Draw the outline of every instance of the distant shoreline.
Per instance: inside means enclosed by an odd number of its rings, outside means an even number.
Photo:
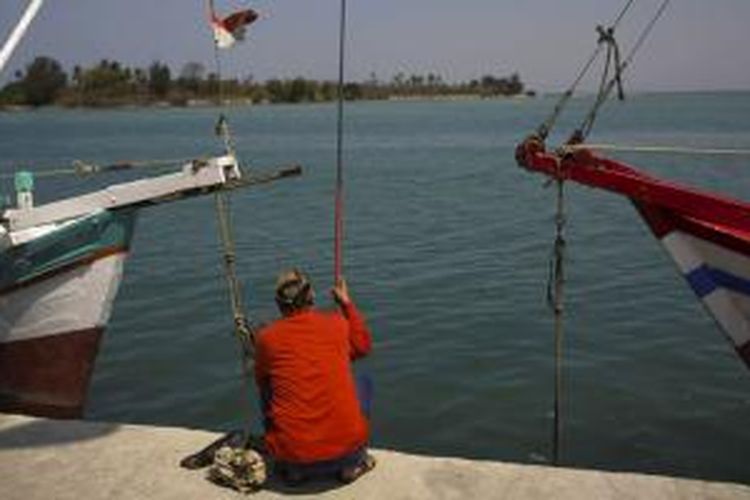
[[[176,76],[168,65],[155,60],[148,68],[129,67],[115,60],[102,59],[99,63],[89,67],[76,66],[69,75],[58,61],[48,56],[38,56],[22,71],[17,71],[15,80],[0,89],[0,106],[22,109],[17,106],[109,107],[131,106],[170,107],[207,105],[226,99],[254,104],[277,103],[324,102],[335,101],[343,97],[346,101],[369,100],[404,100],[408,99],[459,100],[501,96],[536,95],[536,91],[527,89],[518,73],[502,76],[486,74],[466,82],[448,82],[437,73],[417,74],[396,73],[390,80],[379,79],[374,72],[366,81],[345,81],[341,86],[335,81],[310,79],[299,76],[294,78],[273,78],[259,83],[249,76],[243,80],[222,78],[217,72],[208,72],[200,62],[187,62]]]
[[[302,101],[298,102],[286,101],[277,102],[266,100],[257,102],[247,98],[238,98],[234,99],[225,99],[223,103],[210,99],[190,99],[177,103],[166,100],[158,100],[146,102],[134,102],[83,104],[56,103],[37,107],[29,105],[0,105],[0,113],[19,113],[44,109],[77,110],[117,110],[192,109],[228,106],[240,107],[290,105],[310,105],[333,104],[336,100]],[[492,95],[472,94],[392,95],[385,98],[362,98],[346,100],[348,104],[359,102],[375,103],[444,102],[493,101],[522,101],[539,98],[558,98],[563,92],[547,92],[545,93],[526,93],[514,95]],[[632,91],[625,96],[647,97],[651,96],[672,95],[693,96],[723,94],[750,94],[750,89],[719,89],[717,90],[654,90]],[[596,95],[594,91],[585,91],[578,94],[577,98],[590,98]]]
[[[29,105],[0,105],[0,112],[15,113],[34,111],[42,109],[81,110],[108,110],[149,109],[193,109],[226,106],[244,107],[290,105],[308,105],[331,104],[337,102],[332,100],[322,101],[280,102],[262,101],[257,103],[249,99],[227,99],[222,102],[202,99],[193,99],[177,104],[167,101],[155,101],[147,103],[128,103],[85,105],[71,105],[55,103],[45,106],[36,107]],[[525,94],[508,96],[483,96],[479,94],[465,94],[455,95],[448,94],[444,95],[419,95],[391,96],[385,99],[364,99],[346,100],[349,104],[358,102],[381,103],[408,102],[451,102],[515,100],[519,101],[536,98]]]

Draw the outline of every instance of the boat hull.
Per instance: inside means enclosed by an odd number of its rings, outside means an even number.
[[[16,271],[5,269],[5,286],[0,292],[0,411],[58,418],[78,418],[82,416],[89,384],[102,336],[110,316],[114,300],[121,280],[128,247],[132,235],[134,214],[112,214],[104,213],[45,235],[46,241],[32,241],[24,248],[16,248],[13,255],[2,256],[9,266],[16,266]]]
[[[18,413],[55,418],[80,418],[83,414],[88,386],[103,331],[100,326],[91,329],[0,344],[0,410],[9,413]]]
[[[644,202],[633,202],[639,212],[672,259],[689,286],[720,327],[747,367],[750,368],[750,240],[745,233],[715,224],[708,224]]]

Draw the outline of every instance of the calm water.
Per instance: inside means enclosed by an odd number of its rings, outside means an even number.
[[[551,316],[544,303],[547,260],[552,240],[553,191],[543,188],[543,179],[515,167],[513,145],[544,118],[554,100],[447,103],[358,103],[347,107],[346,169],[347,201],[346,275],[376,337],[375,352],[359,366],[376,380],[374,445],[411,452],[528,462],[549,460],[553,377]],[[747,450],[750,445],[750,376],[627,202],[617,196],[580,187],[569,188],[569,269],[563,457],[571,465],[750,482]],[[91,419],[226,429],[239,426],[244,418],[242,382],[221,269],[212,200],[205,197],[142,212],[127,270],[97,365],[87,414]],[[250,313],[261,320],[273,319],[272,288],[276,273],[282,266],[297,265],[309,270],[318,286],[320,302],[327,304],[332,271],[332,190],[334,178],[334,109],[332,105],[239,108],[230,112],[243,161],[259,168],[300,161],[306,167],[304,177],[233,195],[239,263]],[[18,165],[53,166],[78,158],[95,161],[200,156],[218,150],[211,132],[217,110],[49,111],[0,115],[2,171]],[[625,104],[606,107],[591,142],[646,143],[691,146],[750,148],[750,94],[635,95]],[[750,200],[750,159],[622,154],[618,157],[658,173]],[[37,198],[46,199],[116,181],[111,177],[95,180],[48,179],[39,182]],[[572,104],[580,112],[587,101]]]

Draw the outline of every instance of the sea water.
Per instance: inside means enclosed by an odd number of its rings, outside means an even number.
[[[554,189],[545,189],[545,179],[516,167],[513,148],[544,119],[556,100],[550,98],[453,102],[361,102],[346,105],[344,151],[346,193],[344,266],[353,296],[368,319],[374,336],[374,352],[356,368],[373,376],[376,388],[372,422],[373,446],[415,453],[536,463],[550,462],[554,372],[552,316],[545,301],[549,257],[553,240]],[[749,482],[750,375],[627,200],[610,193],[572,185],[566,193],[568,250],[565,317],[562,463],[573,466],[658,473]],[[211,196],[142,210],[123,281],[99,356],[88,402],[88,419],[217,429],[237,428],[247,421],[261,429],[254,389],[243,382],[221,263],[215,212]],[[272,298],[277,271],[296,265],[311,273],[320,306],[331,307],[336,112],[333,104],[228,108],[227,113],[246,172],[299,162],[305,175],[231,194],[240,275],[248,312],[257,321],[272,321],[277,315]],[[23,167],[38,171],[68,165],[75,159],[100,163],[143,159],[198,157],[222,152],[212,132],[219,109],[50,110],[0,114],[0,166],[4,174]],[[744,93],[631,95],[625,103],[606,105],[590,142],[750,149],[750,94]],[[662,176],[750,201],[750,157],[618,153],[615,157]],[[132,178],[127,176],[37,177],[37,203]],[[551,139],[558,142],[577,125],[591,99],[575,100]]]

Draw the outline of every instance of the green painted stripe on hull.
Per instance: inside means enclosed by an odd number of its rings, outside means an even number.
[[[128,249],[133,234],[137,210],[133,209],[98,212],[24,244],[12,247],[0,253],[0,291],[19,286],[62,268],[68,267],[80,261],[112,248]]]

